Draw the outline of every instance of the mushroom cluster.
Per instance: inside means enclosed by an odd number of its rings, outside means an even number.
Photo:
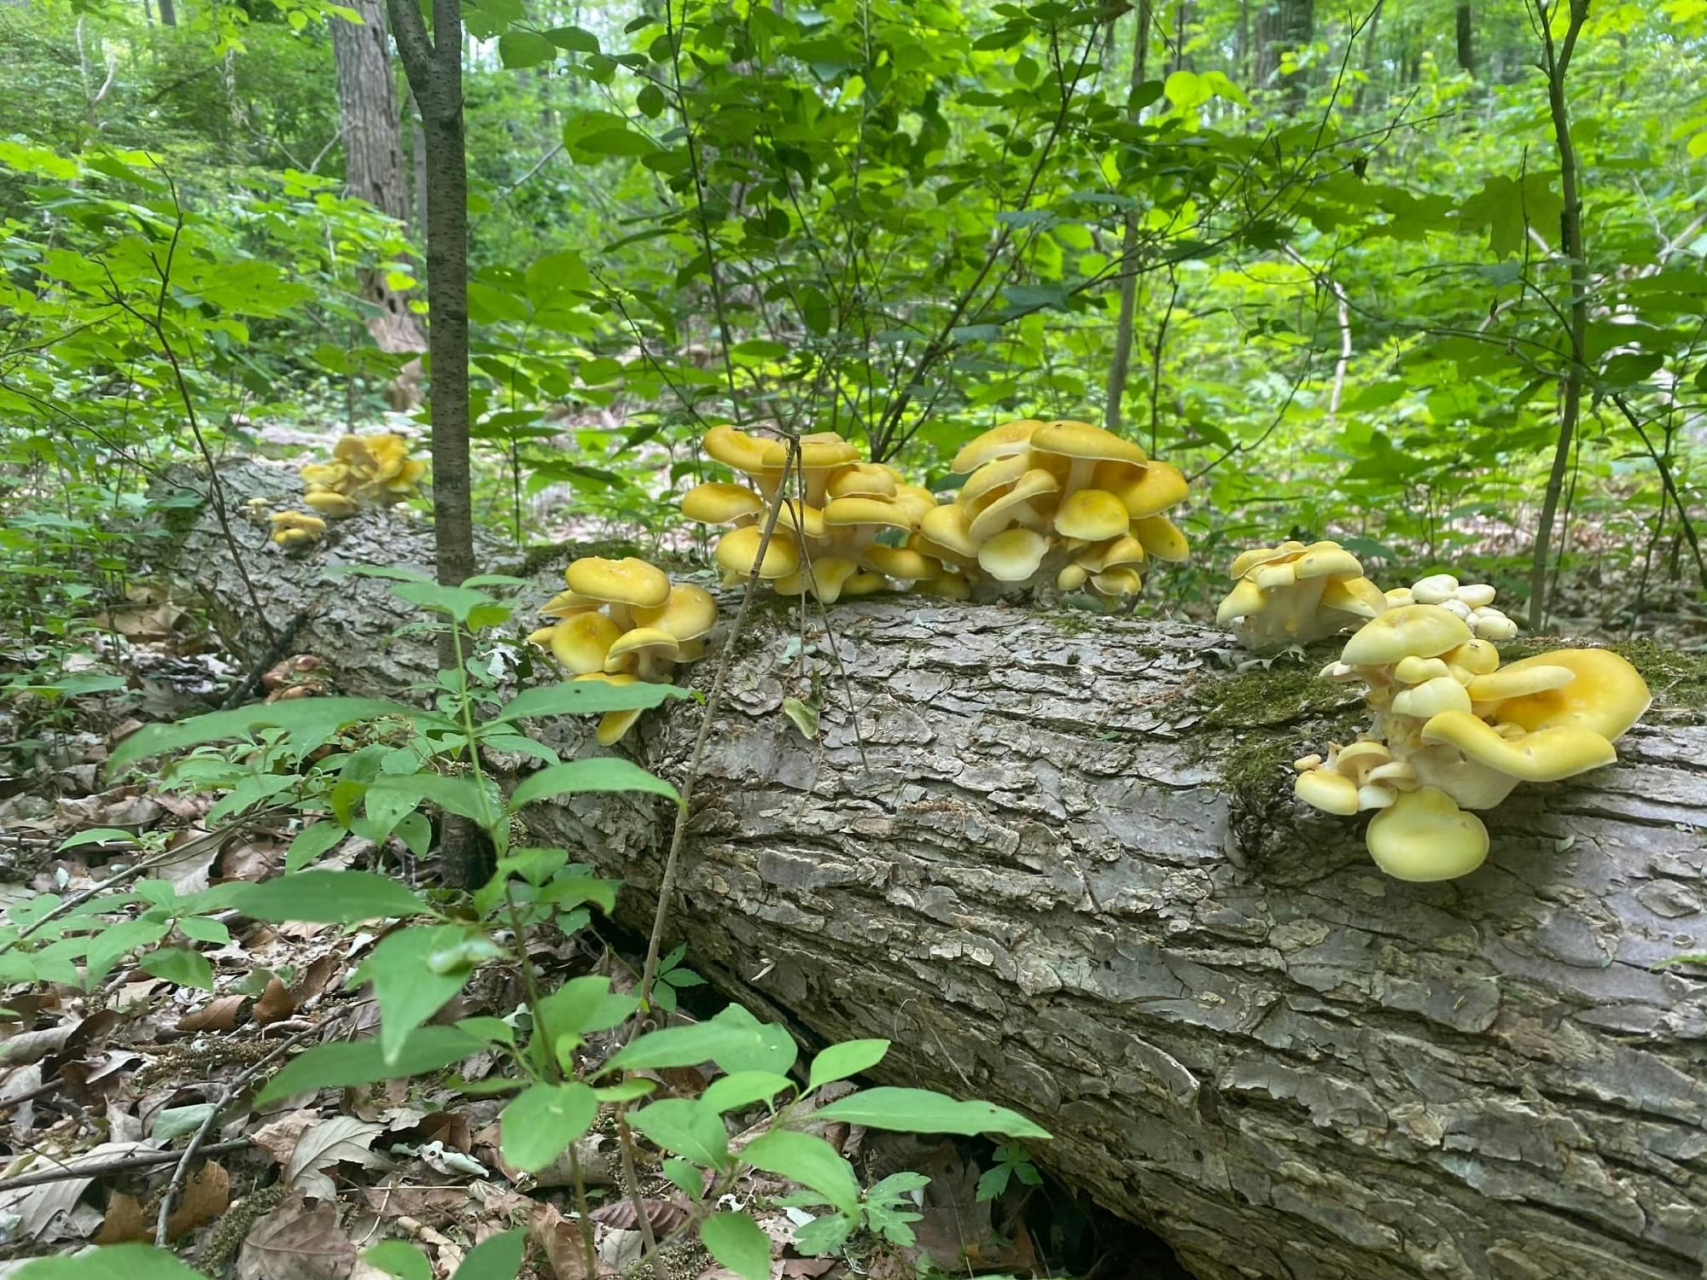
[[[1492,607],[1496,592],[1494,586],[1483,584],[1461,584],[1452,574],[1438,573],[1421,579],[1408,588],[1397,588],[1384,593],[1389,605],[1429,604],[1438,605],[1466,622],[1478,639],[1503,640],[1517,636],[1517,624],[1499,609]]]
[[[326,522],[318,516],[299,511],[288,511],[274,514],[270,518],[273,543],[287,550],[303,549],[316,543],[326,534]]]
[[[1467,874],[1480,865],[1489,851],[1486,827],[1470,810],[1492,809],[1521,782],[1546,782],[1570,777],[1616,760],[1613,742],[1635,724],[1651,702],[1648,687],[1634,667],[1616,653],[1589,649],[1557,650],[1503,666],[1492,642],[1474,634],[1470,621],[1439,603],[1412,603],[1391,606],[1364,625],[1322,674],[1328,679],[1364,683],[1372,728],[1356,742],[1297,760],[1296,796],[1324,812],[1346,815],[1374,809],[1366,843],[1377,865],[1396,878],[1415,881],[1444,880]]]
[[[310,463],[298,471],[307,488],[304,502],[322,516],[338,519],[356,514],[363,501],[393,501],[410,496],[426,472],[426,463],[409,457],[408,442],[398,435],[388,433],[368,436],[346,435],[337,442],[331,463]]]
[[[1326,638],[1382,614],[1393,601],[1364,575],[1359,560],[1332,540],[1307,544],[1288,540],[1275,547],[1246,550],[1235,559],[1229,572],[1236,584],[1217,609],[1217,624],[1231,626],[1242,645],[1256,653],[1269,652]]]
[[[703,639],[716,624],[717,608],[714,598],[700,586],[672,583],[663,571],[639,558],[610,559],[586,556],[571,563],[565,573],[567,588],[540,610],[554,623],[531,633],[528,641],[550,652],[577,679],[621,685],[645,681],[670,684],[675,663],[697,660],[703,653]],[[621,739],[638,719],[640,711],[610,711],[601,718],[597,733],[599,744],[609,746]]]
[[[811,594],[824,603],[888,588],[893,580],[904,584],[938,579],[944,574],[941,564],[900,543],[910,539],[937,502],[929,490],[908,480],[892,466],[862,461],[859,450],[833,431],[801,436],[798,481],[802,490],[785,501],[763,559],[759,560],[764,514],[785,480],[789,449],[787,441],[767,441],[725,425],[709,430],[702,442],[709,457],[746,477],[752,486],[717,482],[698,485],[683,496],[680,509],[689,521],[727,527],[714,552],[726,586],[745,580],[755,568],[779,595]]]
[[[1181,562],[1190,554],[1186,537],[1165,513],[1188,497],[1188,480],[1175,466],[1149,459],[1142,448],[1092,424],[1068,420],[1044,421],[1025,419],[1002,424],[969,442],[955,457],[951,470],[966,477],[953,502],[926,513],[916,549],[959,571],[969,586],[1002,591],[1048,583],[1061,592],[1087,590],[1108,601],[1121,601],[1139,593],[1147,559]]]

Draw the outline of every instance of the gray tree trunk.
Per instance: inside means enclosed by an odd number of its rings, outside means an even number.
[[[796,647],[794,615],[767,609],[741,646],[701,779],[673,922],[701,973],[806,1037],[893,1039],[881,1077],[1017,1106],[1055,1133],[1035,1154],[1111,1208],[1155,1229],[1200,1277],[1645,1280],[1700,1275],[1707,1191],[1707,980],[1663,962],[1707,947],[1707,726],[1661,702],[1619,746],[1620,763],[1566,784],[1526,787],[1488,817],[1495,848],[1486,868],[1458,882],[1415,886],[1380,876],[1362,848],[1361,825],[1294,804],[1284,761],[1355,727],[1357,703],[1293,666],[1233,675],[1213,659],[1228,638],[1197,626],[900,599],[836,606],[836,663],[815,624]],[[360,693],[382,688],[431,663],[428,646],[385,639],[407,616],[325,571],[331,559],[430,564],[427,538],[362,517],[307,558],[269,560],[260,575],[282,618],[308,600],[326,607],[305,638]],[[648,924],[671,814],[660,808],[601,797],[532,811],[532,826],[625,882],[621,914]],[[648,715],[623,751],[679,782],[699,714],[691,705]],[[808,742],[780,711],[784,696],[806,697],[824,690],[821,737]],[[180,562],[203,589],[238,601],[206,541]],[[541,729],[567,751],[586,739],[582,727]],[[560,582],[556,563],[538,574],[538,600]]]

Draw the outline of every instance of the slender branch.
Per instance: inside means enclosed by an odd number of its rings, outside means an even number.
[[[49,1170],[21,1175],[0,1181],[0,1193],[72,1179],[94,1178],[167,1164],[180,1159],[182,1153],[176,1150],[161,1150],[134,1154],[102,1161],[63,1165]],[[200,1147],[201,1155],[209,1156],[247,1149],[252,1145],[251,1139],[244,1137]]]
[[[1655,449],[1645,431],[1644,426],[1623,396],[1612,396],[1613,402],[1641,440],[1644,448],[1653,462],[1661,478],[1664,490],[1670,497],[1678,512],[1683,533],[1690,546],[1697,568],[1699,582],[1707,588],[1707,562],[1687,507],[1676,486],[1671,467],[1662,454]]]

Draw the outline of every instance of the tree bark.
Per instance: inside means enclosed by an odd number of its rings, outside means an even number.
[[[177,27],[175,0],[158,0],[158,11],[161,25],[169,27]]]
[[[1267,0],[1257,15],[1255,83],[1262,88],[1276,87],[1285,53],[1297,51],[1310,43],[1314,37],[1315,0]],[[1302,107],[1306,85],[1301,74],[1294,74],[1288,88],[1289,109],[1295,111]]]
[[[346,189],[349,195],[372,204],[402,225],[408,221],[408,197],[402,151],[401,120],[390,58],[384,0],[352,0],[363,21],[359,25],[332,14],[327,19],[335,55],[345,158]],[[391,353],[422,352],[428,345],[419,319],[409,310],[407,297],[388,288],[383,271],[371,271],[364,274],[363,296],[378,309],[367,325],[380,349]]]
[[[1455,7],[1455,41],[1457,62],[1462,70],[1472,75],[1475,73],[1474,34],[1472,5],[1468,0],[1464,0]]]
[[[1707,1209],[1707,980],[1664,962],[1707,944],[1707,726],[1664,700],[1619,745],[1620,763],[1561,785],[1526,786],[1487,817],[1494,848],[1487,866],[1462,881],[1418,886],[1380,876],[1362,848],[1361,822],[1324,816],[1293,801],[1285,761],[1356,730],[1358,703],[1281,664],[1236,675],[1212,659],[1226,635],[1181,624],[898,599],[836,606],[836,661],[815,626],[798,646],[793,612],[763,616],[737,656],[700,783],[672,926],[695,967],[762,1014],[785,1019],[809,1042],[873,1035],[895,1041],[880,1078],[986,1098],[1033,1115],[1056,1135],[1034,1154],[1111,1208],[1158,1231],[1199,1277],[1650,1280],[1698,1275]],[[305,634],[353,692],[392,692],[433,655],[392,633],[409,618],[379,583],[330,577],[331,560],[427,561],[428,539],[377,514],[360,516],[302,559],[275,555],[259,578],[281,616],[315,599],[327,610]],[[624,880],[619,915],[647,927],[672,814],[646,803],[601,795],[527,811],[533,834]],[[619,750],[679,784],[699,709],[649,713]],[[819,740],[805,740],[780,710],[784,696],[810,697],[815,679],[825,699]],[[223,558],[198,553],[186,545],[182,573],[217,594]],[[587,726],[567,721],[536,730],[565,754],[588,751]],[[538,569],[530,598],[543,601],[561,580],[558,563]],[[686,675],[708,686],[711,656]]]

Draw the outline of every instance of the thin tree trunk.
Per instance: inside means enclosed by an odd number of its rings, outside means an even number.
[[[346,166],[346,189],[349,196],[366,201],[401,223],[406,223],[408,198],[402,151],[401,124],[389,52],[384,0],[351,0],[363,21],[358,25],[334,14],[327,17],[335,54]],[[364,273],[362,295],[378,309],[366,326],[382,350],[394,353],[425,351],[427,344],[419,319],[409,310],[407,297],[388,288],[383,271]]]
[[[436,576],[441,585],[457,585],[475,571],[471,506],[467,282],[467,181],[462,88],[462,33],[459,0],[433,0],[433,34],[430,38],[416,0],[388,0],[391,23],[409,83],[421,110],[426,168],[426,213],[431,415]],[[441,851],[447,881],[470,888],[484,880],[492,850],[471,822],[447,819],[441,832]],[[440,670],[460,671],[457,634],[449,627],[439,637]]]
[[[1256,36],[1257,56],[1255,79],[1259,87],[1272,88],[1279,77],[1285,53],[1297,51],[1310,43],[1314,36],[1315,0],[1271,0],[1259,11]],[[1295,112],[1303,106],[1307,83],[1302,73],[1294,73],[1288,86],[1288,109]]]
[[[1468,0],[1464,0],[1455,7],[1455,29],[1457,62],[1462,70],[1474,76],[1475,71],[1474,36],[1472,4]]]
[[[1548,562],[1551,554],[1553,533],[1580,414],[1586,358],[1589,277],[1585,251],[1577,153],[1574,146],[1566,92],[1569,64],[1589,11],[1589,0],[1571,0],[1567,29],[1561,42],[1556,43],[1551,27],[1552,6],[1542,7],[1540,21],[1551,118],[1560,164],[1563,209],[1560,216],[1561,249],[1568,267],[1569,291],[1568,362],[1562,378],[1560,428],[1538,523],[1530,577],[1529,627],[1536,632],[1544,628],[1549,608]]]
[[[175,0],[158,0],[159,21],[163,26],[176,27],[177,23]]]
[[[1129,211],[1125,219],[1122,239],[1120,301],[1114,350],[1108,377],[1105,418],[1107,430],[1118,435],[1122,428],[1123,401],[1129,376],[1137,303],[1137,275],[1135,265],[1138,241],[1138,224],[1136,211]],[[1135,25],[1130,90],[1135,95],[1144,81],[1153,0],[1140,0],[1134,12]]]
[[[407,106],[411,143],[410,147],[413,176],[412,187],[411,216],[409,226],[411,237],[424,237],[427,181],[426,151],[425,138],[419,106],[412,91],[407,95]]]

